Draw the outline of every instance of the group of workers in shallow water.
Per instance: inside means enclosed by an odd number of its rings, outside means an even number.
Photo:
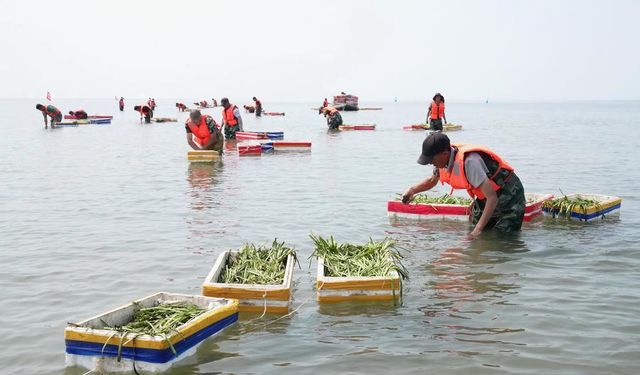
[[[433,98],[427,113],[427,120],[432,131],[424,140],[417,163],[423,165],[433,164],[434,170],[430,176],[407,189],[402,196],[403,203],[410,203],[415,194],[429,190],[439,183],[450,185],[452,189],[464,189],[473,199],[471,217],[474,228],[466,237],[474,240],[484,231],[492,228],[502,233],[510,233],[519,231],[523,222],[526,202],[523,185],[512,167],[504,159],[487,147],[479,145],[454,143],[441,131],[446,123],[444,97],[438,92]],[[238,107],[230,103],[228,98],[222,98],[222,124],[218,124],[211,116],[202,113],[198,110],[191,111],[185,125],[187,143],[195,150],[214,150],[222,153],[224,139],[235,139],[236,132],[243,131],[243,124]],[[336,108],[329,105],[326,97],[318,113],[326,116],[329,129],[337,129],[342,123],[342,116]],[[46,129],[48,117],[52,123],[62,121],[62,113],[55,106],[39,104],[35,107],[43,113]],[[150,102],[146,105],[133,107],[145,118],[145,122],[150,122],[156,102]],[[256,117],[262,113],[262,103],[254,96]],[[87,114],[82,110],[68,112],[77,118],[86,118]],[[182,111],[189,110],[183,103],[175,104]],[[124,99],[120,97],[119,106],[122,111],[124,107]]]

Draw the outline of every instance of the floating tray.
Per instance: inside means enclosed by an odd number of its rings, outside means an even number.
[[[575,210],[571,212],[570,218],[573,220],[584,221],[588,221],[600,218],[604,218],[606,216],[619,214],[622,199],[618,197],[612,196],[593,194],[576,193],[567,195],[567,197],[580,197],[597,201],[598,205],[590,207],[584,211]],[[542,207],[544,214],[549,216],[558,217],[558,210],[554,210]]]
[[[169,122],[177,122],[177,119],[175,118],[157,117],[154,117],[150,119],[152,120],[150,121],[160,123]]]
[[[100,373],[109,372],[132,371],[134,362],[136,369],[155,372],[165,371],[175,362],[195,352],[195,348],[203,341],[237,321],[238,317],[238,300],[160,292],[67,327],[64,332],[66,351],[66,365],[71,366],[82,366]],[[186,301],[206,309],[205,312],[179,327],[173,332],[165,336],[156,336],[127,334],[123,337],[115,331],[102,328],[106,326],[119,326],[128,323],[132,318],[137,306],[150,307],[162,302],[176,302]],[[120,345],[121,347],[121,361],[117,360]],[[172,347],[176,351],[177,355],[173,352]]]
[[[211,162],[219,160],[221,156],[220,156],[219,152],[212,150],[195,150],[189,151],[187,155],[190,162]]]
[[[545,201],[553,198],[553,195],[549,194],[525,193],[525,197],[527,202],[525,208],[524,221],[527,222],[532,220],[537,217],[541,216],[543,211],[542,206]]]
[[[387,206],[388,216],[394,218],[407,218],[419,220],[447,220],[468,221],[471,211],[471,205],[435,204],[413,203],[405,204],[400,201],[388,201]]]
[[[340,130],[375,130],[376,126],[375,124],[362,124],[360,125],[341,125],[337,128]]]
[[[248,145],[238,145],[238,154],[241,156],[257,156],[261,155],[262,149],[261,145],[259,144],[250,144]]]
[[[401,287],[400,276],[397,271],[393,271],[389,276],[371,277],[330,277],[325,275],[324,258],[318,258],[318,265],[316,286],[318,303],[332,303],[348,301],[390,301],[399,300],[401,296]]]
[[[241,312],[249,312],[286,313],[289,311],[292,285],[293,271],[295,261],[293,256],[289,254],[285,267],[285,273],[283,283],[271,285],[249,284],[231,284],[218,282],[223,271],[229,260],[233,260],[237,256],[238,252],[228,250],[219,255],[213,267],[202,285],[202,293],[204,296],[239,299],[239,305],[238,310]]]

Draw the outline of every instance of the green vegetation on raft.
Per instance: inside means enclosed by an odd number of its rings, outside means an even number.
[[[135,312],[131,321],[125,325],[112,327],[104,327],[104,329],[113,330],[125,334],[131,333],[139,335],[162,336],[174,331],[180,326],[206,311],[206,309],[201,308],[196,305],[186,302],[179,301],[177,302],[165,302],[152,307],[140,307],[136,304],[137,309]]]
[[[278,242],[276,238],[270,247],[262,245],[247,244],[232,258],[230,257],[225,267],[220,276],[220,282],[226,283],[243,284],[257,284],[261,285],[274,284],[282,284],[284,280],[287,259],[289,255],[293,255],[295,260],[297,261],[295,249],[285,246],[285,242]]]
[[[393,239],[385,238],[382,242],[377,242],[371,239],[367,243],[360,245],[352,244],[348,243],[338,244],[331,235],[328,240],[319,236],[309,235],[315,244],[315,249],[311,256],[315,256],[324,259],[325,273],[327,276],[334,277],[375,276],[380,277],[389,276],[393,271],[397,271],[401,278],[408,278],[408,272],[401,262],[402,256],[395,247],[396,243]]]
[[[584,198],[578,195],[573,197],[569,197],[563,194],[563,196],[561,197],[548,200],[543,203],[543,208],[544,208],[550,211],[555,215],[563,217],[570,218],[572,212],[578,212],[576,213],[586,214],[589,209],[592,208],[600,209],[600,203],[596,200]]]
[[[439,197],[431,197],[425,194],[417,194],[412,197],[411,203],[422,204],[440,204],[459,205],[468,206],[472,204],[472,199],[463,197],[458,197],[445,194]],[[397,194],[396,200],[401,201],[402,199],[402,194]]]

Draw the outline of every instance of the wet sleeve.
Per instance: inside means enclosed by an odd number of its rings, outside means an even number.
[[[186,133],[192,133],[192,132],[187,124],[185,124]]]
[[[465,157],[464,167],[466,178],[473,187],[477,188],[487,179],[488,169],[486,165],[479,154],[475,153],[471,153]]]

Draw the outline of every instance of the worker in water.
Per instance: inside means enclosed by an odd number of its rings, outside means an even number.
[[[482,231],[494,228],[500,232],[513,232],[521,230],[526,202],[523,187],[513,168],[503,159],[487,147],[469,144],[451,144],[449,138],[443,132],[433,132],[423,141],[421,154],[417,162],[422,165],[431,164],[435,166],[434,173],[429,177],[406,190],[402,197],[403,203],[409,203],[417,193],[429,190],[439,182],[448,184],[454,189],[465,189],[474,200],[471,217],[474,229],[467,235],[467,239],[476,239]]]
[[[228,98],[225,97],[221,99],[221,103],[223,107],[222,114],[222,124],[224,128],[225,139],[235,139],[235,133],[238,131],[243,131],[243,124],[239,109],[238,110],[237,106],[230,103]]]
[[[88,119],[88,115],[87,112],[82,109],[80,109],[78,110],[74,111],[70,111],[67,113],[75,119]]]
[[[327,107],[329,104],[327,98],[324,98],[324,100],[322,106],[323,107]]]
[[[124,103],[124,99],[122,96],[119,101],[119,107],[120,111],[124,111],[125,101]]]
[[[153,116],[153,112],[149,106],[147,105],[141,105],[137,106],[134,106],[134,110],[139,112],[141,117],[139,118],[144,118],[145,123],[151,123],[151,119]]]
[[[35,108],[42,112],[44,118],[45,128],[48,128],[48,115],[51,119],[51,127],[53,128],[56,122],[62,122],[62,114],[60,110],[56,107],[52,105],[47,105],[37,104]]]
[[[440,93],[436,93],[433,98],[428,110],[427,117],[427,122],[430,126],[430,130],[436,130],[443,131],[443,119],[445,124],[447,123],[445,113],[445,102],[444,97]]]
[[[221,155],[224,141],[222,133],[218,125],[212,117],[208,115],[202,115],[199,110],[192,110],[185,124],[187,140],[188,144],[195,150],[213,150],[218,151]]]
[[[188,110],[188,109],[184,103],[176,103],[175,106],[182,112],[184,112]]]
[[[328,107],[323,107],[319,109],[319,114],[324,114],[327,120],[327,124],[330,130],[336,130],[339,126],[343,124],[343,121],[341,115],[337,109],[331,106],[326,106]]]
[[[258,100],[254,95],[253,100],[255,103],[255,111],[256,117],[260,117],[262,113],[262,104],[260,100]]]

